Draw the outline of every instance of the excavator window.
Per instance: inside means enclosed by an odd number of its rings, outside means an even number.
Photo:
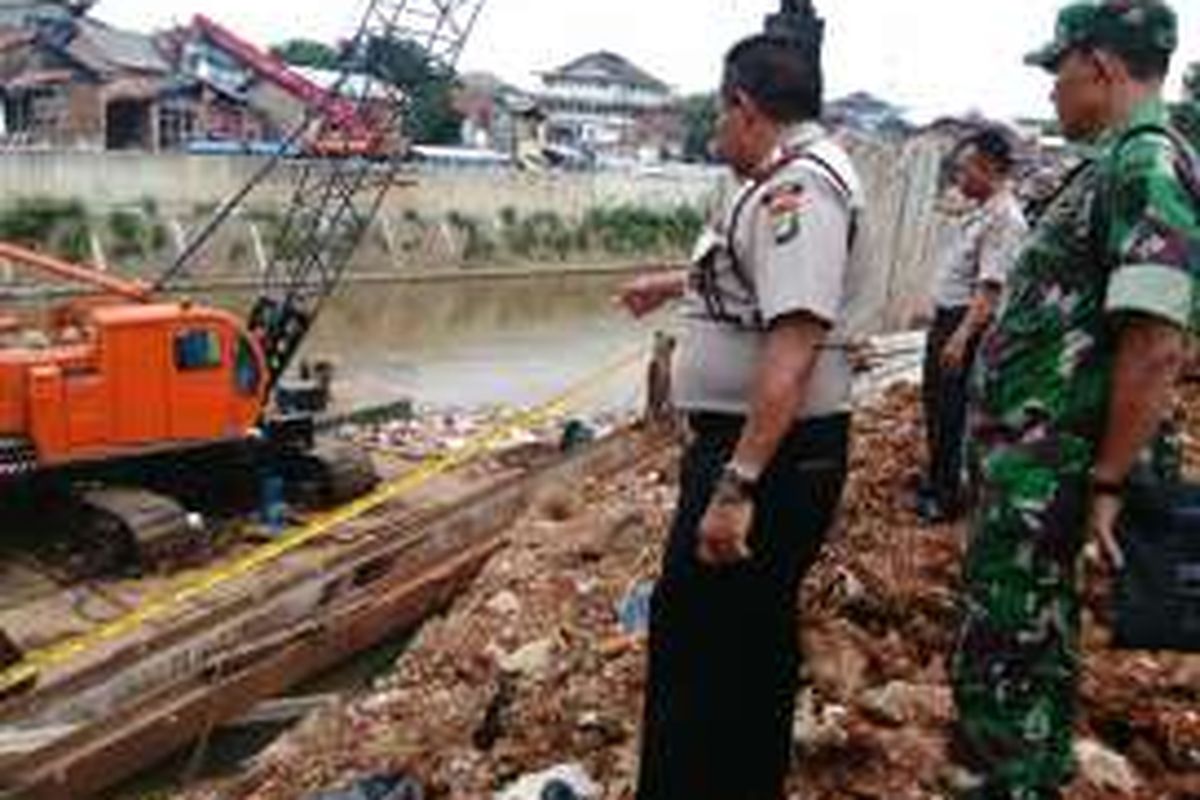
[[[237,345],[234,374],[235,387],[239,393],[245,396],[254,396],[258,394],[262,378],[261,370],[252,348],[248,340],[244,338],[239,338]]]
[[[175,338],[175,363],[177,370],[182,372],[217,369],[222,363],[221,337],[217,331],[205,329],[192,329],[177,334]]]

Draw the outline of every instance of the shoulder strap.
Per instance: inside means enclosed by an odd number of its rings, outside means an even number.
[[[1124,133],[1114,146],[1113,157],[1117,159],[1123,149],[1136,139],[1146,135],[1158,135],[1167,139],[1179,157],[1183,168],[1177,170],[1181,182],[1196,203],[1200,206],[1200,157],[1189,141],[1174,126],[1157,123],[1147,123],[1132,128]]]
[[[801,153],[798,158],[813,164],[832,184],[843,197],[846,203],[849,216],[848,241],[848,249],[852,250],[858,236],[859,220],[859,213],[854,204],[854,193],[846,179],[825,159],[810,150]]]
[[[756,287],[747,274],[736,249],[736,233],[740,226],[741,218],[751,201],[758,197],[761,189],[788,166],[801,161],[811,163],[834,187],[837,192],[845,199],[850,215],[848,248],[852,250],[858,235],[859,217],[853,202],[853,191],[844,177],[825,159],[807,149],[787,152],[762,176],[738,198],[728,219],[728,227],[726,231],[726,249],[730,262],[731,271],[741,287],[757,303]],[[702,292],[710,315],[719,321],[746,323],[727,314],[717,294],[715,276],[707,276]],[[756,311],[753,319],[749,321],[750,327],[761,327],[762,323]]]
[[[753,296],[754,287],[744,269],[736,250],[736,234],[740,226],[741,218],[750,202],[758,196],[761,189],[783,170],[803,156],[802,152],[788,152],[775,163],[771,167],[764,175],[754,180],[753,184],[739,197],[728,219],[728,227],[726,231],[726,247],[730,260],[733,273],[743,289]]]
[[[1124,132],[1114,145],[1107,158],[1109,167],[1104,174],[1105,180],[1112,181],[1113,169],[1125,148],[1142,136],[1155,135],[1167,139],[1178,158],[1176,162],[1176,173],[1181,183],[1200,213],[1200,158],[1185,137],[1171,126],[1158,123],[1148,123],[1135,126]],[[1107,234],[1108,210],[1115,187],[1106,184],[1101,189],[1093,205],[1092,245],[1094,257],[1100,260],[1107,259]]]
[[[1077,179],[1094,163],[1092,160],[1084,159],[1070,169],[1060,180],[1058,184],[1050,194],[1044,199],[1036,201],[1035,208],[1027,209],[1026,212],[1030,219],[1030,223],[1035,225],[1065,192],[1073,186]]]

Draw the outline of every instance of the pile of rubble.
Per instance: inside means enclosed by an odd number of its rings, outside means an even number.
[[[444,456],[486,437],[488,451],[508,451],[548,444],[558,445],[572,420],[565,420],[558,415],[526,422],[521,413],[505,407],[488,407],[473,409],[418,407],[378,421],[353,422],[339,426],[336,433],[340,438],[355,442],[377,453],[384,453],[411,461],[417,461]],[[603,436],[625,421],[621,414],[604,413],[573,421],[576,426],[582,426],[588,436]]]
[[[263,754],[246,776],[194,797],[296,798],[346,785],[362,775],[406,775],[422,785],[428,798],[524,800],[530,774],[556,767],[590,786],[574,795],[619,800],[632,797],[645,658],[645,590],[654,578],[673,499],[673,453],[665,453],[618,480],[544,497],[450,613],[423,628],[392,674],[343,707],[314,716]],[[954,712],[945,665],[957,621],[956,589],[963,542],[960,529],[920,527],[902,502],[914,473],[921,439],[915,389],[893,390],[857,419],[852,476],[841,526],[806,587],[807,678],[795,724],[797,758],[791,796],[810,798],[949,798],[959,777],[947,758],[947,731]],[[1104,649],[1105,633],[1090,613],[1079,747],[1083,770],[1068,798],[1200,798],[1200,659],[1119,653]],[[1189,430],[1200,430],[1199,395]]]

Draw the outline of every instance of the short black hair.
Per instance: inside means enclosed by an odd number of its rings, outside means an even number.
[[[1171,53],[1160,50],[1130,49],[1117,49],[1113,51],[1123,60],[1133,79],[1144,82],[1163,79],[1168,75],[1171,61]]]
[[[975,132],[966,137],[960,145],[960,151],[971,149],[981,154],[999,168],[1002,173],[1007,174],[1012,170],[1015,162],[1014,148],[1008,135],[1003,131],[994,127],[986,127]]]
[[[756,35],[743,40],[733,47],[725,58],[722,94],[728,99],[736,89],[744,92],[769,116],[778,122],[791,123],[820,118],[823,106],[823,77],[818,49],[799,47],[793,39],[770,35]]]
[[[1093,53],[1098,49],[1102,49],[1118,57],[1126,65],[1131,77],[1138,81],[1145,82],[1165,79],[1169,72],[1173,54],[1164,50],[1128,47],[1109,43],[1089,43],[1075,49],[1085,54]]]

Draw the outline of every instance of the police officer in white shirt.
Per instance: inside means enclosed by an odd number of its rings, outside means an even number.
[[[927,472],[918,497],[918,513],[928,523],[951,521],[963,512],[962,469],[970,371],[980,339],[993,317],[1006,279],[1028,230],[1020,205],[1012,190],[1010,179],[1014,158],[1011,144],[1003,131],[986,127],[962,141],[955,166],[957,188],[978,207],[961,218],[952,244],[939,267],[934,295],[935,317],[927,340],[923,381],[923,402],[928,452]]]
[[[638,800],[779,800],[788,768],[800,656],[797,630],[798,586],[816,558],[839,503],[846,474],[851,379],[846,322],[851,317],[860,281],[853,256],[862,218],[862,190],[848,156],[816,122],[821,111],[820,24],[811,8],[784,0],[801,21],[794,36],[778,30],[740,42],[726,56],[715,144],[741,183],[701,239],[688,270],[639,278],[623,288],[622,299],[639,316],[681,296],[683,322],[672,381],[675,405],[685,413],[694,435],[683,458],[679,501],[653,602]]]

